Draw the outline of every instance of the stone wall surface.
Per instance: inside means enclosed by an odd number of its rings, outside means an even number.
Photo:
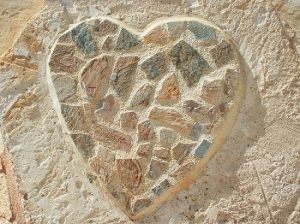
[[[1,35],[0,56],[0,125],[3,142],[0,146],[0,223],[300,223],[300,177],[299,173],[300,141],[300,116],[299,5],[297,1],[230,0],[226,1],[214,0],[196,1],[143,0],[137,1],[117,0],[87,1],[75,0],[45,1],[10,1],[0,0],[1,19],[0,26],[5,28]],[[118,175],[125,180],[127,189],[140,183],[143,166],[139,167],[139,156],[125,159],[126,152],[131,148],[130,134],[132,129],[140,130],[137,140],[142,138],[143,144],[134,149],[138,155],[146,155],[151,148],[147,142],[152,135],[163,147],[154,149],[153,154],[156,158],[148,167],[156,167],[149,175],[161,172],[157,168],[179,156],[173,147],[169,155],[163,148],[170,147],[171,142],[162,140],[165,134],[171,139],[191,138],[186,143],[196,143],[191,136],[199,134],[199,126],[191,124],[193,119],[198,119],[199,106],[189,100],[189,116],[153,107],[150,113],[150,122],[138,123],[134,112],[120,114],[120,131],[110,118],[119,114],[118,108],[123,108],[123,101],[116,103],[118,99],[129,99],[130,108],[144,107],[151,103],[153,98],[165,107],[181,102],[178,96],[184,85],[192,85],[200,70],[192,68],[195,64],[209,68],[199,56],[192,57],[192,66],[177,63],[184,57],[177,52],[188,51],[192,55],[198,54],[180,42],[167,59],[184,76],[177,83],[173,76],[158,85],[169,90],[152,94],[152,81],[131,92],[132,80],[128,78],[133,71],[144,70],[150,80],[165,71],[159,54],[138,64],[133,49],[143,52],[157,53],[152,44],[167,44],[169,40],[165,38],[164,28],[154,29],[156,23],[174,18],[195,18],[212,22],[206,25],[220,31],[226,39],[231,41],[246,84],[239,93],[244,93],[243,102],[236,117],[232,128],[219,130],[213,142],[223,142],[222,146],[214,155],[204,154],[203,160],[211,159],[202,166],[195,181],[183,188],[155,210],[132,221],[122,203],[126,205],[131,193],[117,201],[106,183],[108,165],[115,159],[107,148],[124,148],[116,154]],[[82,21],[94,21],[97,17],[110,18],[128,28],[119,30],[111,23],[98,24],[109,38],[103,40],[103,50],[109,54],[87,63],[82,53],[92,58],[99,51],[97,39],[89,35],[83,26],[77,24]],[[196,46],[209,49],[212,57],[203,52],[202,56],[214,70],[224,65],[228,57],[220,61],[215,60],[216,50],[209,41],[197,42],[194,38],[213,35],[206,26],[201,33],[192,26],[184,37]],[[213,105],[223,100],[218,88],[221,82],[202,83],[201,98]],[[129,56],[117,61],[113,70],[110,49],[115,47],[121,51],[118,56],[124,55],[125,50]],[[101,114],[101,124],[92,129],[93,120],[84,120],[92,110]],[[91,130],[97,141],[106,143],[95,149],[88,134]],[[144,39],[144,45],[140,44],[137,37],[144,30],[152,30]],[[205,114],[212,115],[222,114],[223,108],[215,107]],[[157,130],[155,122],[168,124],[164,134],[160,126]],[[152,192],[169,187],[170,183],[164,182]],[[105,78],[99,80],[94,72],[99,69]],[[133,210],[147,204],[148,200],[141,200]],[[155,131],[160,130],[159,135],[150,133],[153,119]],[[93,84],[102,84],[103,92],[94,89]],[[94,148],[101,158],[90,156]],[[146,116],[142,109],[136,109],[142,117]],[[111,84],[112,91],[107,89],[106,82]],[[113,74],[108,80],[107,73]],[[76,93],[74,85],[80,89]],[[76,76],[79,69],[81,76]],[[203,152],[199,145],[199,153]]]

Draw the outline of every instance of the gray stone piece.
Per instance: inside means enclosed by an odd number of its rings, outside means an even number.
[[[165,73],[166,71],[166,60],[163,54],[164,53],[159,52],[146,59],[146,60],[141,63],[141,69],[146,73],[148,78],[151,79],[153,79]]]
[[[76,45],[84,54],[88,56],[92,56],[96,54],[98,52],[98,48],[92,37],[85,24],[80,24],[74,28],[71,32],[73,41],[74,41]]]
[[[189,87],[197,83],[202,75],[203,75],[205,71],[207,71],[210,67],[208,63],[191,45],[186,42],[182,40],[175,44],[171,50],[170,54],[173,64],[177,67],[175,68],[179,69],[184,79]]]
[[[123,28],[122,28],[118,37],[116,44],[116,49],[128,49],[132,47],[137,45],[139,42],[138,37],[136,35],[132,34],[127,30]]]
[[[197,39],[200,39],[211,40],[216,38],[215,31],[212,27],[207,26],[199,22],[195,21],[189,21],[187,24],[188,29],[194,34]]]
[[[211,142],[206,139],[204,139],[197,147],[194,151],[193,154],[194,157],[197,158],[202,158],[209,148],[211,144]]]

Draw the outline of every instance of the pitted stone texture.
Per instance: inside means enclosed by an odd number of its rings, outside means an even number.
[[[166,71],[166,61],[165,56],[161,53],[159,52],[146,59],[146,60],[141,63],[141,69],[146,73],[148,78],[150,79],[154,79],[159,76],[165,73]]]
[[[145,43],[158,44],[163,44],[167,42],[168,40],[168,33],[166,27],[162,26],[161,26],[154,29],[144,36],[144,41]]]
[[[173,64],[175,65],[177,69],[179,69],[184,79],[189,87],[193,85],[199,81],[200,77],[204,75],[205,71],[209,70],[210,67],[208,63],[191,45],[186,42],[182,40],[181,41],[174,45],[171,51],[170,50],[170,55],[172,59]]]
[[[176,132],[171,129],[163,128],[159,131],[159,141],[160,145],[164,147],[169,148],[176,142],[177,136],[178,136]]]
[[[138,146],[137,155],[139,155],[139,156],[148,158],[150,157],[152,153],[153,147],[151,144],[152,143],[143,143]]]
[[[132,86],[132,84],[135,74],[139,58],[137,57],[120,57],[117,62],[110,79],[111,79],[111,84],[116,92],[118,96],[123,97],[128,95],[131,90]]]
[[[154,152],[153,153],[155,157],[162,160],[166,160],[166,161],[170,160],[170,150],[168,148],[158,147],[160,148],[155,148]]]
[[[197,39],[211,40],[216,38],[215,31],[213,28],[200,23],[195,21],[189,21],[188,23],[187,21],[187,26],[190,31],[194,34]]]
[[[87,121],[84,110],[82,106],[71,106],[73,105],[62,104],[61,107],[61,112],[66,122],[69,129],[73,131],[82,131],[86,130],[87,126],[88,126]]]
[[[201,98],[208,102],[208,103],[216,105],[220,104],[222,102],[224,95],[224,88],[225,90],[224,81],[221,79],[216,79],[212,80],[206,79],[203,81],[203,85],[201,89]]]

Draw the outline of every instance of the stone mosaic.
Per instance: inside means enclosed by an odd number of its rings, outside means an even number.
[[[231,44],[225,40],[220,32],[195,20],[183,21],[173,21],[157,26],[141,35],[107,18],[80,23],[62,35],[53,51],[49,64],[54,88],[61,106],[61,112],[74,143],[82,156],[104,183],[121,207],[131,216],[135,216],[151,207],[162,195],[177,185],[179,180],[184,180],[203,158],[210,153],[210,149],[214,143],[214,133],[221,124],[234,101],[239,82],[239,64]],[[204,46],[203,41],[212,41]]]

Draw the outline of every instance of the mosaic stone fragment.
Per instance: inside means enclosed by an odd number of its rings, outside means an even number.
[[[190,87],[199,81],[200,78],[210,67],[208,63],[191,45],[186,42],[182,40],[173,46],[170,52],[170,55],[173,63],[176,67],[181,73],[188,86]]]
[[[139,58],[137,57],[133,57],[129,56],[127,57],[120,57],[117,62],[114,69],[110,79],[112,85],[118,96],[123,97],[128,95],[131,90],[132,86],[133,79],[136,71],[137,65]]]
[[[141,63],[141,68],[146,74],[149,79],[154,79],[159,76],[165,73],[166,71],[166,60],[163,54],[159,52],[160,53],[157,53],[148,58]]]
[[[154,92],[154,87],[151,85],[147,83],[146,83],[137,90],[133,97],[131,101],[131,107],[141,106],[145,107],[149,105],[153,96]]]
[[[72,29],[71,33],[72,37],[73,40],[76,45],[85,55],[90,56],[97,54],[98,50],[98,48],[92,37],[85,24],[79,24],[79,25]]]
[[[152,159],[150,165],[149,170],[147,174],[147,176],[151,178],[151,179],[155,179],[161,176],[166,170],[168,166],[168,163],[164,161],[161,161],[156,159]]]
[[[215,31],[212,27],[207,26],[199,22],[195,21],[188,21],[187,24],[188,29],[194,34],[197,39],[201,39],[208,40],[214,39],[216,38]]]
[[[142,177],[142,171],[139,163],[138,160],[134,159],[118,159],[116,160],[117,164],[117,167],[119,176],[121,180],[123,186],[127,188],[128,190],[133,191],[137,188],[139,187]]]
[[[214,61],[218,67],[220,67],[227,64],[234,59],[234,52],[231,46],[227,41],[223,40],[222,41],[221,43],[220,43],[212,49],[211,48],[210,52]]]
[[[176,146],[171,149],[173,159],[175,159],[180,165],[186,157],[187,156],[194,145],[195,144],[178,143]]]
[[[202,141],[197,147],[194,151],[193,154],[194,157],[198,158],[202,158],[205,153],[206,153],[209,148],[211,144],[211,142],[206,139],[203,139]]]
[[[128,49],[135,46],[139,44],[139,41],[137,36],[131,33],[127,30],[124,28],[122,28],[119,35],[117,40],[116,43],[116,49]]]

